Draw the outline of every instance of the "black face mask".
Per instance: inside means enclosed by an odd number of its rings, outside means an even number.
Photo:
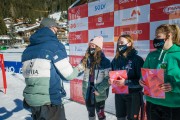
[[[118,45],[118,50],[120,54],[121,54],[125,53],[128,48],[127,44],[123,45]]]
[[[89,50],[89,54],[93,55],[95,52],[95,48],[90,48]]]
[[[164,39],[156,39],[156,37],[153,41],[154,48],[161,49],[164,47],[165,41]]]

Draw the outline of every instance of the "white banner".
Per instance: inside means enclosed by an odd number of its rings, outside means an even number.
[[[110,42],[114,41],[114,27],[111,27],[107,28],[103,28],[91,30],[89,30],[89,35],[88,33],[89,37],[89,41],[90,40],[97,36],[102,36],[104,38],[104,42]]]
[[[89,3],[88,6],[88,16],[90,16],[106,13],[115,11],[114,10],[114,0],[97,0],[99,1]]]
[[[70,44],[70,55],[73,55],[84,56],[86,51],[88,47],[88,43],[84,43],[80,44]]]
[[[79,31],[88,30],[88,18],[86,17],[84,18],[83,18],[72,20],[69,21],[69,32],[74,32]]]
[[[151,32],[150,36],[150,40],[153,40],[155,37],[155,32],[156,28],[162,24],[175,24],[179,25],[180,28],[180,19],[171,19],[169,20],[165,20],[153,22],[150,23],[150,34]]]
[[[115,21],[114,25],[117,26],[122,26],[126,25],[135,24],[149,22],[150,20],[149,21],[150,15],[150,5],[142,5],[144,6],[139,6],[127,9],[116,11],[115,10],[114,19],[114,23]]]
[[[148,40],[141,40],[137,41],[134,41],[134,46],[137,51],[138,51],[138,55],[145,59],[147,56],[147,55],[150,51],[150,41]]]

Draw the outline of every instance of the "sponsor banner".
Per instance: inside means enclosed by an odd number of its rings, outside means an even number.
[[[137,6],[145,5],[150,3],[150,0],[115,0],[114,2],[115,6],[114,4],[114,9],[115,11],[124,9],[131,8]]]
[[[84,56],[80,56],[70,55],[69,58],[70,64],[73,66],[77,66],[80,62]]]
[[[180,19],[171,19],[169,20],[165,20],[153,22],[150,22],[150,40],[153,40],[155,37],[155,32],[156,28],[162,24],[175,24],[179,25],[180,28]]]
[[[114,12],[109,12],[111,13],[106,13],[94,16],[89,17],[88,20],[89,23],[88,28],[91,29],[105,28],[108,27],[114,27]]]
[[[83,31],[71,32],[69,34],[69,42],[70,44],[79,43],[87,43],[88,41],[88,36],[87,38],[88,34],[88,30]]]
[[[114,23],[115,21],[114,25],[117,26],[121,26],[135,24],[144,23],[149,22],[150,6],[149,4],[147,5],[139,6],[123,10],[115,11],[114,18]]]
[[[69,21],[69,32],[73,32],[85,30],[88,30],[88,18],[86,17],[87,18],[76,19],[78,20],[73,20]]]
[[[68,11],[68,20],[72,20],[81,18],[88,17],[88,5],[86,4],[84,4],[70,9]]]
[[[153,21],[165,20],[170,19],[175,19],[180,18],[180,2],[177,0],[170,0],[166,1],[152,4],[151,3],[150,19],[151,23]]]
[[[144,41],[140,40],[142,41],[134,41],[134,46],[137,51],[138,51],[138,55],[139,55],[144,59],[145,59],[150,50],[150,40],[142,40]]]
[[[88,33],[89,37],[89,41],[90,40],[97,36],[102,36],[104,40],[104,42],[112,42],[114,39],[114,35],[113,37],[114,33],[114,27],[110,27],[108,28],[103,28],[99,29],[89,30],[89,35]]]
[[[149,23],[144,23],[140,24],[136,24],[132,25],[121,26],[120,28],[120,26],[113,28],[115,29],[114,36],[114,41],[117,41],[120,35],[127,34],[131,35],[134,40],[144,40],[149,39],[149,35],[150,27]]]
[[[85,104],[85,103],[82,93],[83,92],[82,89],[82,83],[83,81],[79,79],[75,79],[71,81],[70,82],[70,98],[74,101],[84,104]]]
[[[22,63],[20,62],[4,61],[5,68],[6,72],[10,72],[23,74],[22,73]]]
[[[88,4],[88,16],[92,16],[100,14],[108,13],[109,12],[113,12],[114,10],[114,0],[102,0],[100,1],[92,2]]]
[[[114,57],[114,42],[104,42],[103,45],[103,51],[107,58],[108,57]]]
[[[155,3],[164,1],[168,1],[166,0],[150,0],[150,3]]]
[[[88,43],[82,43],[80,44],[70,44],[70,55],[84,56],[86,51],[88,47]]]

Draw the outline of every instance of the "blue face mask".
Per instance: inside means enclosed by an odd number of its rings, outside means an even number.
[[[118,50],[120,54],[121,54],[125,53],[128,48],[127,44],[123,45],[118,45]]]
[[[155,38],[153,41],[154,48],[161,49],[164,47],[165,41],[164,39],[159,39]]]

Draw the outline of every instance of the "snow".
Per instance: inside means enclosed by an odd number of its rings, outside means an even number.
[[[61,12],[58,12],[54,13],[48,16],[51,18],[56,20],[57,22],[60,18],[61,14]]]
[[[19,49],[14,49],[0,50],[0,55],[2,53],[4,56],[4,61],[9,61],[20,62],[21,61],[21,57],[22,53],[25,49],[26,48],[17,48]]]
[[[41,25],[38,23],[36,25],[29,27],[25,27],[19,28],[15,31],[17,32],[26,31],[36,28],[37,28]]]
[[[0,120],[32,120],[31,117],[31,112],[23,107],[23,90],[25,86],[25,83],[24,78],[21,74],[9,72],[6,72],[7,84],[7,92],[5,95],[0,89],[0,101],[1,99],[0,106]],[[86,108],[85,105],[80,104],[76,102],[70,100],[70,85],[69,81],[64,81],[64,87],[66,91],[67,95],[64,99],[63,102],[64,103],[67,120],[88,120],[88,113]],[[17,49],[12,49],[2,50],[1,49],[0,54],[3,53],[5,61],[11,61],[20,62],[21,60],[21,55],[25,48],[21,48]],[[106,106],[105,110],[110,112],[115,113],[114,104],[114,95],[112,94],[109,94],[109,96],[106,102]],[[116,118],[114,115],[107,113],[106,114],[107,120],[116,120]],[[111,93],[111,89],[110,92]]]

